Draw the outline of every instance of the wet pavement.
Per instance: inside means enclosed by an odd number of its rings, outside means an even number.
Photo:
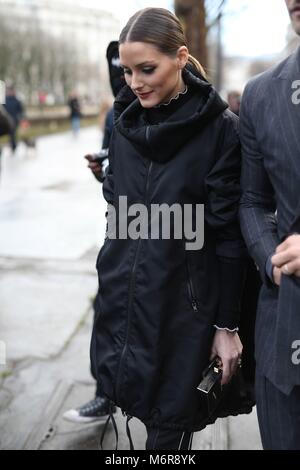
[[[84,425],[70,423],[63,420],[62,415],[68,408],[78,406],[93,398],[95,386],[89,370],[89,345],[93,314],[91,305],[97,288],[95,265],[97,253],[103,241],[106,223],[104,216],[106,204],[102,196],[101,186],[86,167],[83,154],[99,150],[101,136],[97,128],[86,128],[75,139],[71,133],[58,134],[38,139],[36,149],[27,149],[21,144],[14,157],[6,147],[2,154],[2,167],[0,183],[0,347],[0,449],[98,449],[103,423]],[[260,447],[255,413],[251,415],[222,420],[200,433],[196,433],[193,443],[193,449],[255,449]],[[144,426],[137,420],[131,420],[130,425],[136,450],[144,448],[145,434]],[[119,449],[128,449],[124,417],[118,412],[116,420],[119,428]],[[109,426],[104,445],[105,449],[115,449],[115,438],[113,428]]]
[[[27,149],[21,143],[13,157],[7,148],[3,149],[0,188],[0,340],[6,344],[6,365],[0,365],[0,447],[5,448],[22,448],[28,435],[39,422],[44,420],[44,409],[60,380],[90,380],[89,369],[88,340],[80,351],[80,355],[66,364],[60,362],[64,352],[78,332],[86,317],[91,315],[91,302],[95,294],[97,286],[95,263],[97,252],[102,243],[105,227],[104,215],[106,206],[101,193],[101,186],[86,167],[83,154],[99,150],[101,136],[96,128],[83,129],[76,140],[70,132],[38,139],[36,149]]]

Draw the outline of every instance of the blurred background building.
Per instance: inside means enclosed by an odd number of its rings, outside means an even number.
[[[64,103],[70,90],[75,89],[86,101],[99,102],[101,96],[109,92],[109,85],[105,55],[107,44],[118,36],[120,27],[119,20],[110,12],[84,6],[77,0],[70,2],[63,0],[0,0],[0,78],[8,83],[13,82],[23,95],[27,103],[37,104],[41,93],[45,94],[48,105]]]
[[[206,67],[209,77],[217,89],[225,93],[231,89],[242,89],[250,77],[265,70],[297,47],[297,39],[290,27],[287,32],[288,16],[284,17],[285,6],[282,0],[265,0],[261,3],[257,0],[154,0],[148,3],[141,0],[134,0],[124,3],[113,0],[107,2],[100,0],[15,0],[0,0],[0,78],[7,83],[13,82],[28,104],[37,104],[42,100],[48,104],[65,104],[69,92],[75,88],[81,98],[87,102],[99,103],[104,96],[109,94],[109,87],[105,53],[107,44],[118,37],[121,27],[135,11],[146,6],[159,6],[172,9],[181,20],[187,37],[190,51]],[[257,55],[251,57],[244,51],[233,54],[227,46],[229,36],[234,37],[237,44],[244,42],[243,35],[248,36],[248,42],[252,40]],[[282,46],[274,53],[265,52],[263,44],[270,43],[272,33],[275,42],[285,31],[286,37],[286,47]],[[277,29],[278,33],[274,37],[275,23],[280,15],[282,8],[282,22]],[[247,22],[248,17],[248,28],[241,27]],[[277,7],[277,19],[273,15]]]

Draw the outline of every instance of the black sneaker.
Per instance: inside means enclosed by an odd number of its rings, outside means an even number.
[[[75,409],[71,409],[67,411],[63,414],[63,418],[69,421],[77,423],[90,423],[96,421],[102,421],[106,420],[109,414],[109,408],[110,404],[109,400],[103,397],[96,397],[92,400],[80,407]],[[112,407],[112,412],[115,413],[116,411],[116,407]]]

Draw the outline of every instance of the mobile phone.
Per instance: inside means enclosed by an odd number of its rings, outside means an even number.
[[[102,164],[104,160],[106,160],[108,158],[109,150],[107,147],[106,149],[102,149],[99,153],[92,154],[92,157],[93,161],[98,162],[96,163]]]

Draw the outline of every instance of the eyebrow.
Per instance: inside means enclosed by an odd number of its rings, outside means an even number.
[[[147,64],[150,65],[154,65],[153,61],[145,61],[139,64],[136,64],[135,67],[139,67],[143,66]],[[119,64],[124,68],[130,68],[125,65],[121,64]]]

